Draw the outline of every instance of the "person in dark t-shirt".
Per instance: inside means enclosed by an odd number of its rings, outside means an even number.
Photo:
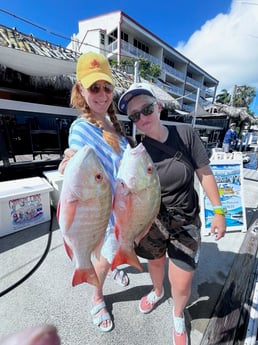
[[[135,247],[136,254],[148,260],[148,268],[153,284],[153,290],[140,300],[139,308],[142,313],[149,313],[163,297],[164,293],[163,284],[166,253],[169,257],[168,276],[171,286],[171,293],[173,300],[173,319],[174,323],[173,338],[174,345],[188,345],[188,338],[185,325],[184,310],[191,293],[191,285],[194,273],[198,263],[201,239],[200,231],[201,227],[199,202],[198,195],[194,187],[194,179],[195,173],[213,206],[214,215],[210,232],[216,235],[217,241],[224,236],[226,229],[225,219],[216,182],[209,164],[209,159],[205,149],[199,137],[189,125],[164,126],[160,120],[160,113],[162,109],[162,105],[157,99],[150,85],[145,83],[135,83],[119,98],[118,107],[121,113],[126,113],[131,121],[135,123],[137,129],[144,134],[142,142],[153,161],[158,172],[161,188],[161,205],[159,213],[149,232]]]

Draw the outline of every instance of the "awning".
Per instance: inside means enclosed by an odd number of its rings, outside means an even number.
[[[67,74],[74,74],[76,66],[76,61],[70,61],[59,59],[53,59],[55,58],[30,53],[16,49],[0,46],[0,64],[8,67],[12,69],[28,75],[35,76],[49,76]]]

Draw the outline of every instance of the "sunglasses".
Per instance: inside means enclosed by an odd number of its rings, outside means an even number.
[[[99,84],[95,83],[91,85],[88,89],[92,94],[98,94],[102,89],[105,93],[110,94],[113,92],[113,88],[114,89],[112,84],[105,82],[107,83],[101,84]]]
[[[158,103],[156,102],[154,102],[150,104],[145,106],[139,111],[133,113],[129,115],[128,116],[128,117],[131,121],[135,123],[139,121],[140,119],[140,115],[143,114],[144,116],[148,116],[152,114],[154,111],[154,105]]]

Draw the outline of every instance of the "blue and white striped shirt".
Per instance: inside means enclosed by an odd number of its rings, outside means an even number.
[[[119,139],[119,143],[121,151],[120,153],[116,153],[110,145],[103,139],[102,130],[90,122],[84,117],[80,117],[75,120],[72,124],[69,131],[69,147],[76,151],[82,148],[83,146],[88,145],[94,149],[98,158],[104,167],[110,181],[112,193],[114,196],[115,183],[120,161],[122,159],[123,153],[128,143],[127,139],[123,135]],[[114,225],[114,218],[112,214],[111,216],[110,221],[113,227]]]

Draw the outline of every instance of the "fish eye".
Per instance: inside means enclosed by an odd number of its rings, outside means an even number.
[[[153,169],[152,170],[152,165],[150,164],[148,164],[147,169],[148,170],[146,170],[148,174],[151,174]]]
[[[95,175],[95,181],[97,182],[101,182],[103,179],[103,175],[100,173],[99,173]]]

